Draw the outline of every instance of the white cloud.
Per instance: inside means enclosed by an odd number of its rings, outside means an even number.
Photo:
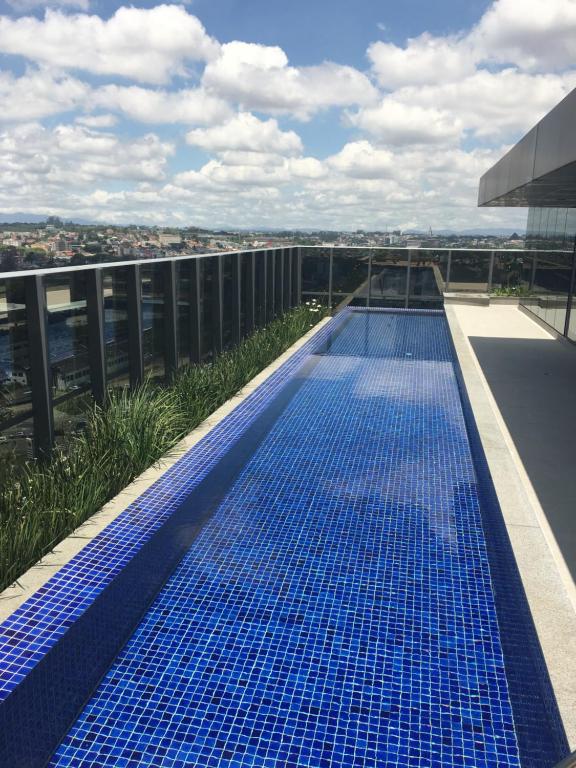
[[[484,58],[508,64],[514,64],[523,69],[530,70],[561,70],[574,67],[576,62],[576,3],[572,0],[497,0],[488,9],[470,36],[470,42],[478,48]]]
[[[0,17],[0,53],[21,55],[30,60],[60,68],[79,69],[103,75],[117,75],[148,83],[164,83],[174,75],[185,75],[187,61],[204,61],[217,55],[219,46],[206,32],[200,21],[181,6],[173,5],[160,5],[149,9],[120,7],[108,21],[95,15],[77,14],[67,15],[57,10],[47,10],[43,20],[31,16],[16,18]]]
[[[282,131],[275,119],[261,120],[249,113],[240,113],[226,123],[207,129],[198,129],[188,132],[186,139],[189,144],[197,146],[208,151],[219,152],[229,150],[270,153],[291,155],[302,153],[302,143],[300,137],[293,131]]]
[[[63,188],[81,188],[99,179],[131,181],[157,181],[164,177],[167,158],[174,152],[172,144],[162,141],[152,133],[132,140],[122,141],[112,133],[91,130],[81,125],[59,125],[50,131],[36,122],[7,128],[0,133],[0,172],[4,185],[9,185],[12,176],[24,190],[28,185],[51,189],[58,188],[60,196]],[[37,199],[38,188],[31,199]]]
[[[407,85],[449,82],[460,79],[464,76],[473,72],[475,68],[474,56],[464,43],[456,38],[437,38],[425,33],[417,38],[409,39],[405,47],[380,41],[374,43],[369,46],[367,53],[377,80],[384,89],[391,90]]]
[[[408,87],[395,92],[393,98],[407,105],[417,103],[425,110],[439,110],[466,129],[471,131],[478,137],[500,140],[503,136],[512,138],[529,129],[576,85],[576,70],[564,75],[546,74],[532,75],[510,68],[496,72],[482,69],[458,82],[418,87]]]
[[[130,118],[144,123],[155,124],[167,124],[176,123],[208,125],[224,120],[232,114],[232,110],[226,102],[200,88],[171,91],[150,89],[137,86],[106,85],[96,90],[92,98],[92,105],[105,109],[118,111]]]
[[[375,148],[371,143],[365,140],[346,144],[339,153],[327,159],[327,164],[335,170],[352,177],[366,179],[382,179],[398,174],[398,169],[396,165],[397,159],[392,151]]]
[[[402,145],[428,143],[453,143],[461,137],[464,125],[457,115],[434,107],[424,107],[414,100],[399,101],[395,96],[388,96],[376,107],[369,107],[349,116],[350,123],[377,138],[381,142],[392,145]]]
[[[20,77],[15,77],[12,73],[5,71],[0,71],[0,122],[29,121],[39,119],[62,112],[73,110],[82,105],[85,100],[90,89],[87,85],[76,79],[68,76],[57,76],[46,71],[30,70]]]
[[[417,37],[408,39],[405,47],[380,40],[370,45],[367,52],[374,74],[383,88],[390,90],[407,85],[437,84],[447,82],[457,82],[471,75],[484,63],[494,62],[527,71],[559,71],[574,68],[576,61],[576,3],[572,0],[495,0],[475,26],[466,34],[438,37],[425,33]]]
[[[352,67],[326,62],[316,66],[298,68],[289,66],[286,54],[279,48],[235,41],[223,45],[219,56],[207,64],[203,77],[203,84],[225,99],[240,104],[244,110],[254,110],[280,114],[289,113],[306,120],[316,111],[328,107],[371,103],[377,99],[376,91],[366,76]]]

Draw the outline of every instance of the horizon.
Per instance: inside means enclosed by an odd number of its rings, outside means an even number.
[[[431,7],[422,0],[384,9],[372,1],[351,10],[346,2],[321,0],[311,8],[297,0],[288,8],[271,7],[262,0],[200,0],[183,6],[142,2],[135,6],[85,0],[0,0],[0,99],[2,103],[0,213],[88,220],[100,225],[195,226],[211,229],[373,231],[377,230],[526,230],[527,209],[476,208],[479,177],[576,85],[576,17],[573,0],[470,0],[464,4],[446,0]]]

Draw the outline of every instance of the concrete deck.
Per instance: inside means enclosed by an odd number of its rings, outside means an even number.
[[[478,306],[453,304],[445,307],[471,404],[538,634],[571,748],[576,748],[576,585],[576,466],[574,462],[576,425],[576,348],[566,341],[555,338],[515,306]]]

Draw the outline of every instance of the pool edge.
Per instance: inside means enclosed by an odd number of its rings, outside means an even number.
[[[498,502],[547,669],[552,689],[570,748],[576,747],[576,669],[573,664],[574,654],[570,649],[576,635],[576,612],[574,608],[574,586],[550,539],[542,522],[543,511],[538,512],[538,502],[520,459],[513,449],[513,443],[471,346],[452,307],[446,305],[445,312],[460,373]]]

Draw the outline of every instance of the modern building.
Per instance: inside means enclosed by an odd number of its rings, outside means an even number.
[[[576,342],[576,312],[571,312],[574,292],[574,248],[576,231],[576,88],[525,135],[516,145],[482,176],[479,187],[479,206],[528,206],[527,245],[534,253],[532,260],[528,259],[524,271],[525,296],[521,300],[521,305],[558,332]]]

